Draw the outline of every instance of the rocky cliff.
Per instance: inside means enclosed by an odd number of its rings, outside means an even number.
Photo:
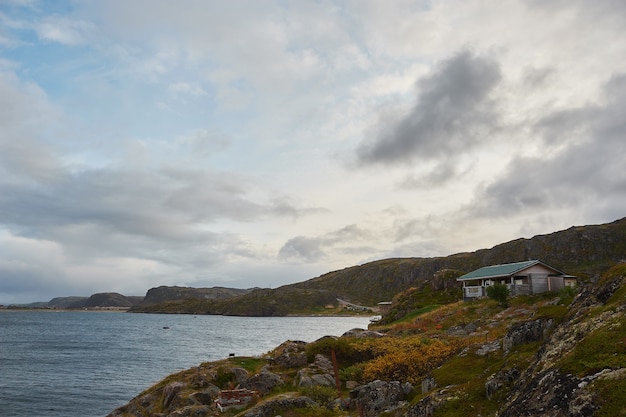
[[[144,299],[141,305],[151,305],[160,303],[176,301],[188,299],[202,299],[207,300],[226,299],[235,297],[249,293],[253,289],[239,289],[222,287],[202,288],[197,288],[173,286],[159,286],[161,287],[152,288],[148,290]]]

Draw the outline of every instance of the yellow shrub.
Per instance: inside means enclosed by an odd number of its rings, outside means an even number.
[[[447,342],[436,340],[411,338],[402,340],[403,343],[388,343],[384,349],[384,353],[365,364],[363,376],[365,380],[373,380],[378,379],[390,381],[395,380],[417,383],[433,369],[441,364],[461,347],[461,342]]]

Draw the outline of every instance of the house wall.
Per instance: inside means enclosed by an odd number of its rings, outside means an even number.
[[[551,276],[553,277],[548,277],[549,281],[550,289],[550,291],[557,292],[562,290],[565,286],[564,278],[563,277],[555,276]]]
[[[540,274],[547,274],[554,273],[554,271],[542,265],[537,264],[539,265],[534,265],[522,271],[518,275]]]
[[[563,277],[550,277],[549,274],[554,272],[553,270],[542,265],[534,265],[518,273],[515,277],[515,283],[522,282],[529,285],[530,293],[535,294],[551,291],[560,291],[564,286],[564,282]]]

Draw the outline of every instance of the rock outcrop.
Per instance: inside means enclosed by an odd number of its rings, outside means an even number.
[[[359,412],[359,414],[365,417],[374,417],[378,416],[382,413],[398,408],[413,390],[412,384],[406,383],[401,383],[398,381],[393,381],[389,382],[377,380],[367,384],[353,389],[350,393],[351,408],[356,408]]]

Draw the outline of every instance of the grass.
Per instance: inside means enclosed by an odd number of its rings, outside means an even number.
[[[584,337],[580,342],[576,344],[575,348],[561,359],[557,365],[562,372],[574,374],[580,377],[591,375],[598,372],[603,369],[626,367],[626,323],[618,321],[607,322],[607,323],[598,329]]]
[[[595,382],[593,385],[594,390],[599,397],[601,407],[593,416],[600,417],[615,417],[626,416],[626,379],[622,378],[623,379],[603,379]]]
[[[438,387],[443,387],[451,385],[460,385],[472,380],[473,384],[477,380],[481,380],[493,373],[501,366],[502,362],[501,355],[494,354],[482,356],[470,354],[464,356],[458,356],[451,359],[446,362],[440,367],[431,372],[436,381]]]
[[[257,373],[263,366],[267,364],[267,361],[263,359],[255,357],[236,357],[234,358],[228,358],[229,362],[236,366],[240,367],[246,370],[251,373]]]

